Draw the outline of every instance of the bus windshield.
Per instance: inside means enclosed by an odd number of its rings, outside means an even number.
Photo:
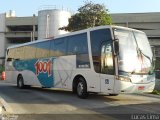
[[[140,32],[136,31],[127,30],[119,29],[114,29],[114,33],[116,37],[119,41],[119,49],[118,64],[119,74],[123,73],[138,74],[152,74],[153,70],[153,56],[151,48],[148,40],[145,34],[145,33]]]

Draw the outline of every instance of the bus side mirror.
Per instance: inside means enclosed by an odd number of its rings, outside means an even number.
[[[114,47],[116,56],[117,55],[119,55],[119,41],[116,39],[114,42]]]

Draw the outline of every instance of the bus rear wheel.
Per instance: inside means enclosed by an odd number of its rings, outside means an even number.
[[[18,76],[17,83],[17,87],[21,89],[24,88],[25,85],[24,84],[23,78],[20,74],[20,76]]]
[[[109,94],[109,96],[118,96],[120,94]]]
[[[78,97],[82,98],[83,99],[84,99],[88,97],[87,87],[86,80],[85,82],[84,78],[80,77],[77,85],[77,93]]]

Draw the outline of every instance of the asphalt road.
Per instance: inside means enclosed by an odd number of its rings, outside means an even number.
[[[14,85],[0,82],[0,97],[4,100],[7,107],[9,113],[8,117],[15,117],[15,120],[75,120],[113,120],[119,120],[140,119],[141,117],[149,119],[148,117],[153,117],[156,119],[160,119],[160,97],[150,97],[142,95],[130,94],[122,94],[118,96],[114,96],[96,95],[94,94],[90,95],[88,99],[81,99],[76,96],[69,91],[56,90],[50,89],[45,89],[34,87],[27,89],[19,89]]]

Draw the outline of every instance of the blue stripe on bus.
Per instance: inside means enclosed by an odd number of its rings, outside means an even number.
[[[37,77],[39,81],[43,87],[53,87],[54,83],[53,70],[52,70],[53,68],[54,58],[48,58],[46,59],[41,59],[25,60],[15,60],[13,63],[14,68],[18,71],[22,71],[27,70],[32,71]]]

